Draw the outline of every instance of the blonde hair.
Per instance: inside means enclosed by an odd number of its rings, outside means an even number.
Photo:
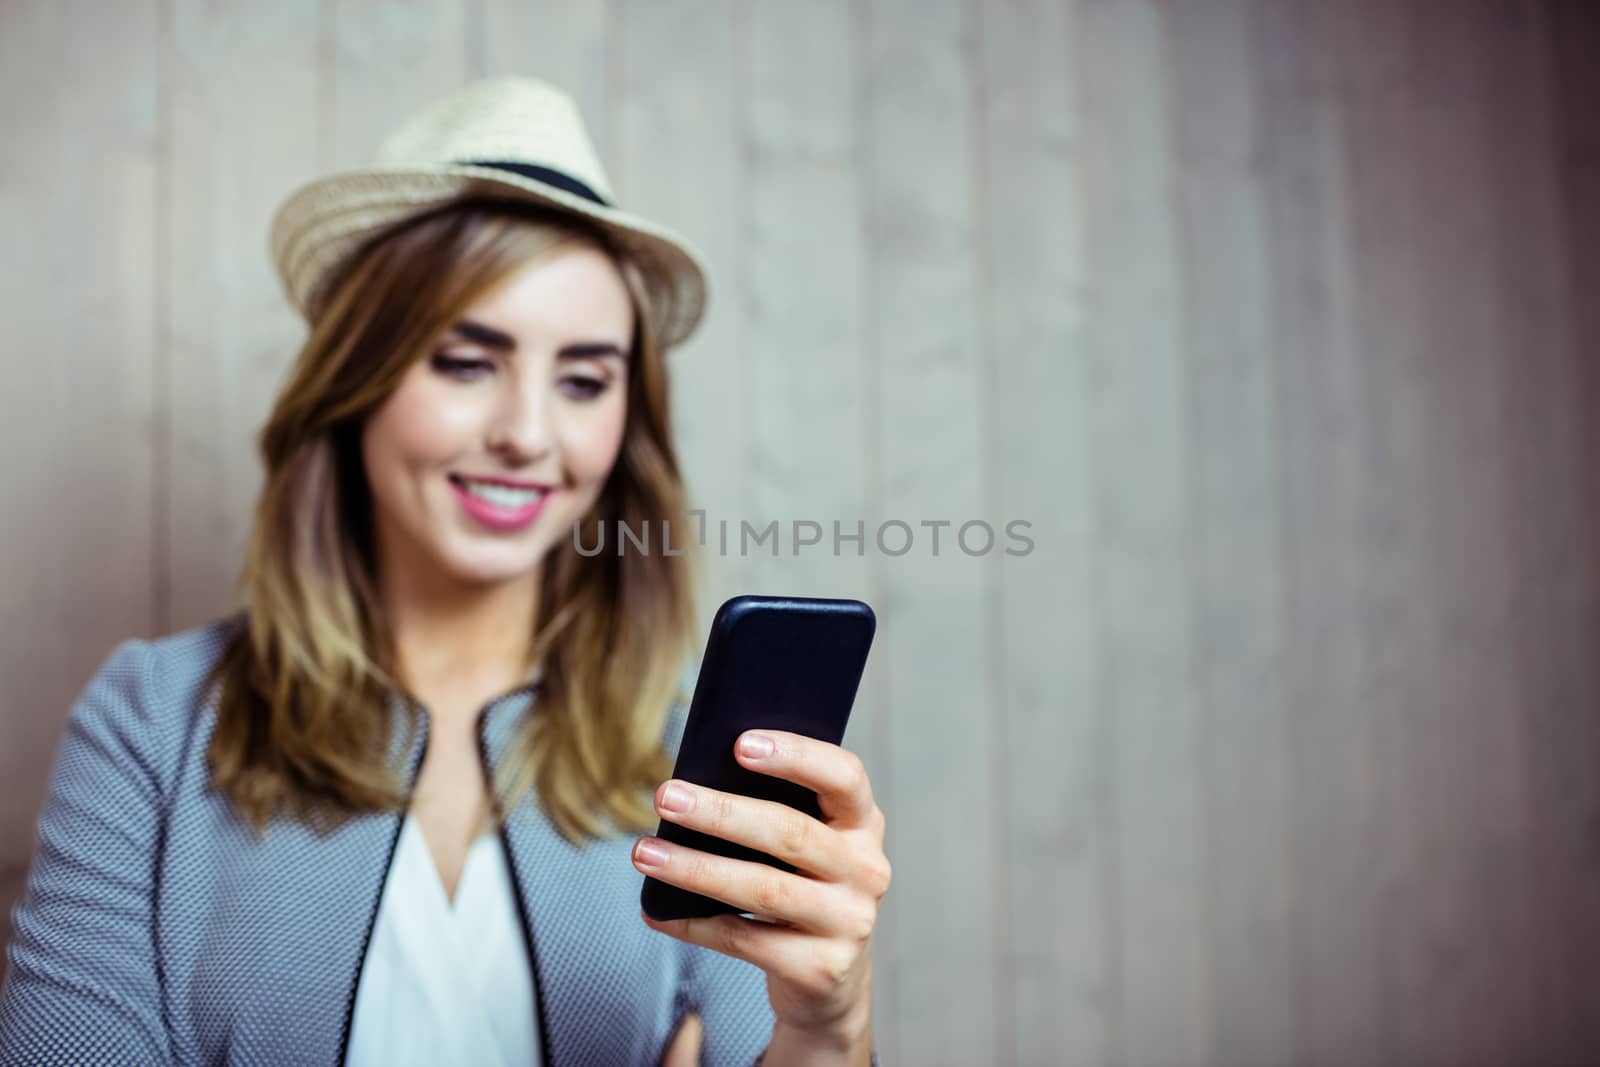
[[[337,279],[258,438],[266,477],[236,590],[248,614],[210,678],[219,685],[217,723],[207,753],[211,780],[259,835],[278,811],[322,829],[366,811],[404,811],[409,801],[400,772],[387,763],[390,695],[398,690],[394,639],[380,606],[371,539],[371,503],[360,459],[360,428],[409,368],[476,299],[520,267],[570,240],[590,240],[612,254],[634,303],[636,324],[629,370],[626,425],[618,459],[593,509],[579,523],[583,545],[595,545],[597,525],[667,523],[686,530],[685,495],[670,426],[667,374],[648,277],[602,233],[571,218],[507,203],[466,200],[410,221],[369,241]],[[686,658],[693,652],[695,545],[689,538],[685,555],[630,553],[580,555],[566,537],[545,558],[527,664],[542,664],[537,714],[526,716],[496,771],[492,807],[497,823],[530,788],[569,841],[655,825],[649,793],[671,771],[661,732]]]

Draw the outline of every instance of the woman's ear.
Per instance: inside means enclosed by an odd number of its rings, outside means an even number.
[[[698,1067],[701,1061],[700,1057],[703,1035],[703,1025],[700,1016],[694,1013],[689,1013],[682,1018],[676,1031],[669,1041],[659,1067]]]

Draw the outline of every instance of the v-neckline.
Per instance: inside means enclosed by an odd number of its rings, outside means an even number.
[[[426,1031],[432,1043],[473,1049],[473,1062],[510,1067],[505,1042],[520,1048],[523,1038],[507,1037],[507,1020],[495,1005],[495,998],[503,995],[503,962],[496,954],[521,951],[521,947],[499,933],[506,927],[508,900],[497,899],[501,887],[493,885],[495,834],[480,834],[471,846],[453,902],[447,898],[419,822],[408,811],[401,829],[393,881],[387,893],[372,950],[384,953],[383,966],[369,973],[369,979],[381,983],[361,1010],[376,1015],[385,1004],[406,1003],[421,1022],[409,1023],[414,1032]],[[530,1027],[538,1010],[535,991],[528,986]],[[368,1019],[364,1033],[377,1028]]]
[[[470,885],[475,885],[478,878],[472,874],[486,862],[483,852],[494,843],[494,834],[490,829],[479,834],[469,845],[455,888],[454,896],[447,893],[443,878],[420,822],[412,813],[407,811],[405,831],[412,835],[412,850],[420,867],[425,867],[428,875],[429,893],[437,907],[451,920],[458,920],[462,914],[459,906]]]

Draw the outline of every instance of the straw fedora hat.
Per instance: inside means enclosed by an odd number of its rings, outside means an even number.
[[[688,339],[702,318],[707,300],[707,273],[702,256],[682,236],[617,208],[609,183],[573,100],[555,86],[531,77],[517,76],[474,82],[460,88],[407,120],[382,145],[371,168],[324,177],[296,189],[274,214],[270,234],[271,255],[290,301],[309,322],[319,317],[329,284],[352,254],[393,225],[460,199],[512,199],[554,208],[587,218],[639,264],[650,292],[664,343],[670,346]]]

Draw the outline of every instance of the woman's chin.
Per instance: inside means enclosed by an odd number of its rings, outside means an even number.
[[[454,552],[446,557],[445,566],[449,573],[462,584],[490,587],[526,579],[537,569],[542,555],[521,548],[517,551],[480,551],[463,550]]]

